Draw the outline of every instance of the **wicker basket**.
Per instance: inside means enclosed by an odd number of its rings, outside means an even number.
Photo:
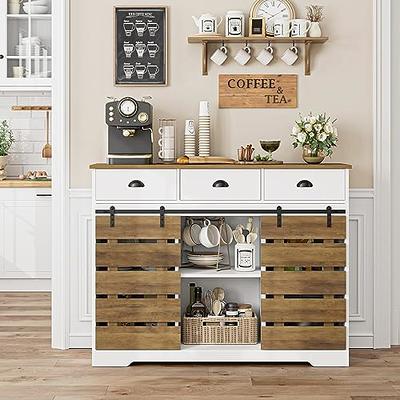
[[[254,317],[218,317],[196,318],[183,317],[183,324],[182,333],[183,339],[183,344],[258,344],[258,320],[256,316]]]

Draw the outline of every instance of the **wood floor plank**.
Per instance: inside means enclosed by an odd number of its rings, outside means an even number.
[[[205,364],[138,364],[129,368],[91,368],[91,352],[87,349],[76,349],[65,351],[50,349],[50,297],[47,293],[0,294],[0,400],[15,400],[174,400],[178,399],[191,400],[217,399],[222,400],[378,400],[400,400],[400,347],[382,350],[351,350],[351,368],[313,368],[306,364],[231,364],[227,363]]]

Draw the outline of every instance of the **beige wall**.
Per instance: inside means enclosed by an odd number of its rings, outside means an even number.
[[[143,0],[138,4],[149,5],[169,5],[169,86],[157,88],[117,88],[113,86],[113,5],[134,5],[131,0],[127,1],[71,0],[71,188],[90,187],[89,163],[104,161],[106,152],[106,129],[104,121],[104,104],[107,96],[121,97],[127,95],[139,98],[144,95],[152,95],[157,117],[176,117],[179,131],[182,136],[184,119],[196,118],[199,100],[208,99],[212,106],[213,127],[212,154],[235,156],[236,148],[252,142],[259,152],[258,139],[281,139],[283,143],[276,157],[288,161],[301,161],[301,151],[292,149],[289,134],[294,120],[300,112],[327,112],[338,119],[340,142],[332,160],[352,163],[354,167],[351,182],[353,188],[371,188],[373,175],[372,142],[373,123],[372,99],[372,0],[318,0],[319,4],[325,5],[327,17],[322,26],[325,34],[331,38],[327,44],[314,48],[311,77],[304,77],[302,63],[289,67],[277,61],[266,69],[253,60],[247,67],[241,67],[231,61],[222,67],[211,66],[209,76],[201,76],[200,45],[187,45],[187,36],[196,32],[191,16],[208,11],[221,16],[229,9],[249,10],[253,0],[209,0],[195,1],[173,0],[155,1]],[[294,110],[219,110],[217,106],[217,85],[219,73],[242,73],[299,73],[299,108]],[[296,5],[298,15],[304,16],[304,5],[311,2],[303,0],[293,0]],[[276,55],[282,54],[286,46],[280,45],[276,47]],[[238,44],[230,49],[236,51]]]

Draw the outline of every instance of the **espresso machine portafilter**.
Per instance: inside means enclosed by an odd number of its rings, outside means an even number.
[[[106,123],[108,126],[108,160],[109,164],[138,164],[140,165],[151,164],[153,159],[153,108],[151,104],[146,101],[139,101],[130,97],[126,97],[120,100],[115,100],[106,104]]]

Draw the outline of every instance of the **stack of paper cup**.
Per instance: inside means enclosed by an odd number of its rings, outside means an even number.
[[[186,120],[185,124],[184,143],[184,152],[185,156],[190,157],[195,156],[196,154],[196,136],[194,120]]]
[[[210,137],[211,125],[209,109],[209,105],[208,101],[200,101],[199,118],[199,156],[205,157],[210,156]]]

